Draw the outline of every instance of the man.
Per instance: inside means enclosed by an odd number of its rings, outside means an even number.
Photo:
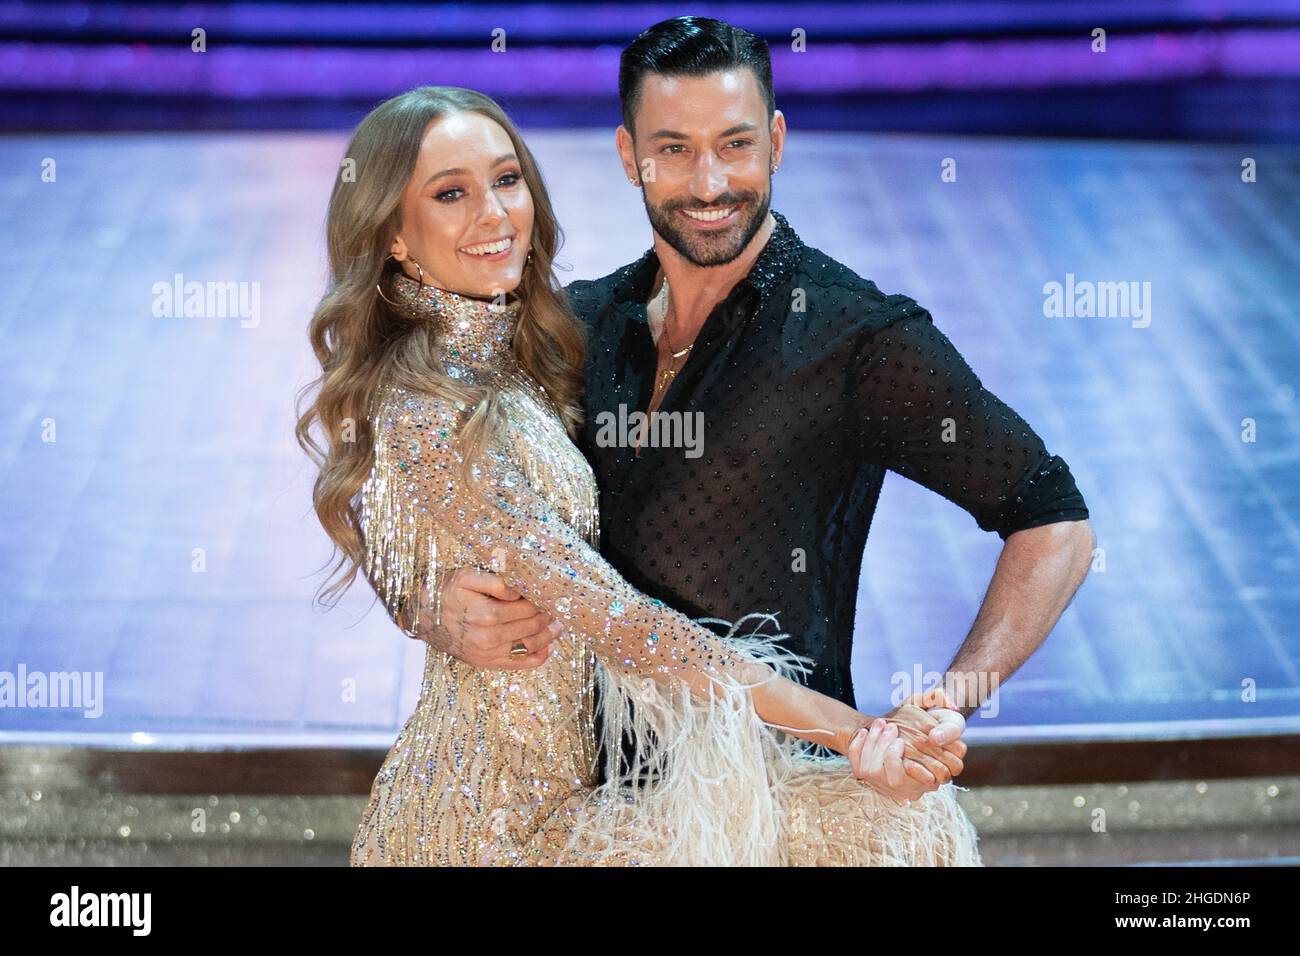
[[[1050,454],[1028,424],[986,389],[923,308],[905,295],[889,295],[799,239],[782,215],[770,209],[771,181],[781,162],[787,125],[774,103],[768,49],[761,39],[716,20],[681,17],[652,26],[623,52],[620,73],[623,124],[615,136],[624,171],[641,192],[655,238],[652,251],[608,276],[567,286],[574,309],[590,330],[585,451],[600,486],[602,553],[634,586],[691,616],[737,619],[750,611],[776,611],[790,648],[816,662],[806,683],[853,706],[850,664],[856,594],[863,551],[886,469],[891,469],[954,501],[1006,542],[979,615],[946,674],[947,705],[968,716],[1041,645],[1086,575],[1095,542],[1085,505],[1063,460]],[[463,571],[441,588],[441,624],[420,636],[476,666],[529,667],[543,663],[556,632],[544,615],[486,572]],[[703,416],[703,442],[668,448],[651,436],[687,435],[688,416]],[[958,727],[932,733],[929,752],[965,753]],[[667,428],[612,427],[635,412],[658,414]]]

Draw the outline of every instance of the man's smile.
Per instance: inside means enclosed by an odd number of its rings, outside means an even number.
[[[738,219],[740,204],[735,204],[730,206],[713,209],[683,209],[679,210],[686,219],[696,228],[707,230],[725,228],[735,223]]]

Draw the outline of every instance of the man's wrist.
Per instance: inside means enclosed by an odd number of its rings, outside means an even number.
[[[443,590],[453,585],[454,569],[439,564],[433,571],[426,592],[431,600],[431,605],[428,609],[433,626],[437,628],[442,626]]]
[[[857,713],[854,717],[850,718],[839,730],[836,736],[836,742],[833,748],[839,753],[847,756],[853,740],[859,731],[863,729],[869,729],[872,723],[878,718],[873,716]]]
[[[409,637],[419,637],[413,628],[408,600],[404,598],[399,600],[394,617],[394,621],[401,631]]]

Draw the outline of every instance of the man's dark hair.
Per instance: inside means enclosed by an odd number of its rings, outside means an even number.
[[[746,66],[755,74],[760,91],[767,103],[769,123],[775,111],[770,54],[766,41],[745,30],[712,18],[682,16],[658,22],[639,35],[620,55],[619,89],[624,127],[634,134],[633,120],[639,100],[644,75],[651,73],[668,76],[699,76]]]

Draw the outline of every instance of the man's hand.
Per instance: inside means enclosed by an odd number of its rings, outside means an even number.
[[[904,767],[908,774],[919,782],[939,784],[948,782],[963,771],[967,745],[960,739],[966,722],[951,699],[942,688],[936,687],[927,692],[914,694],[883,718],[898,727],[899,734],[904,743]]]
[[[927,792],[938,789],[938,782],[928,785],[920,782],[905,771],[903,758],[904,744],[899,738],[897,726],[882,718],[876,718],[871,725],[860,729],[849,746],[848,757],[854,776],[900,806],[918,799]]]
[[[443,581],[441,599],[441,625],[435,624],[430,595],[421,594],[419,639],[477,668],[519,670],[537,668],[549,658],[555,638],[561,633],[562,625],[507,586],[500,576],[489,572],[463,568],[450,573]],[[510,652],[514,642],[522,642],[529,651],[527,656],[511,657]]]

